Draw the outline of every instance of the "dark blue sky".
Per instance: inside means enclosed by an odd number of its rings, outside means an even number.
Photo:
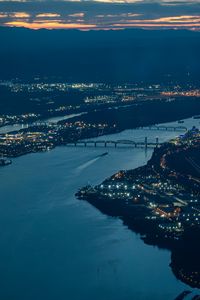
[[[99,0],[95,1],[79,0],[64,1],[48,0],[40,0],[28,1],[24,0],[12,1],[8,1],[0,0],[0,26],[6,26],[25,27],[35,29],[43,28],[54,29],[58,29],[63,28],[68,29],[75,28],[84,30],[95,29],[113,29],[136,28],[145,28],[149,29],[166,28],[200,30],[200,0],[191,1],[179,0],[160,0],[156,1],[140,0]]]

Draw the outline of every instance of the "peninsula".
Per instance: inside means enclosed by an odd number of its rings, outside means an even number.
[[[143,240],[147,243],[170,249],[172,252],[172,258],[171,267],[176,276],[183,281],[193,287],[200,287],[200,265],[197,264],[200,247],[198,242],[200,235],[200,131],[194,127],[192,129],[155,149],[151,158],[146,165],[133,170],[126,171],[122,170],[112,176],[96,187],[88,186],[84,187],[77,192],[76,196],[80,199],[86,200],[104,213],[112,216],[116,216],[122,219],[124,223],[136,232],[140,233]]]

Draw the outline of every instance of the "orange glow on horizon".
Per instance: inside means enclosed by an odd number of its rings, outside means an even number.
[[[193,23],[200,22],[200,16],[187,15],[184,15],[180,16],[166,17],[150,20],[152,22],[159,22],[157,23],[161,22],[174,23]]]
[[[141,28],[145,27],[154,28],[152,27],[161,28],[173,28],[182,27],[187,28],[196,27],[200,28],[200,23],[195,23],[187,24],[189,23],[183,24],[185,23],[179,24],[162,23],[161,24],[147,23],[130,23],[132,24],[116,23],[118,24],[113,24],[113,26],[118,27],[118,26],[121,27],[123,26],[124,28],[129,27],[133,27],[131,28],[137,27],[141,27]]]
[[[0,13],[0,19],[2,20],[0,25],[4,26],[15,27],[23,27],[31,29],[73,29],[88,30],[93,29],[104,30],[108,30],[132,28],[147,28],[151,29],[156,28],[165,29],[169,28],[176,29],[181,29],[179,28],[198,30],[200,29],[200,15],[181,15],[169,16],[154,18],[143,18],[146,17],[142,14],[127,13],[96,15],[88,17],[86,13],[80,11],[66,15],[55,13],[40,13],[35,15],[31,15],[25,12]]]
[[[200,30],[200,23],[176,23],[178,24],[170,23],[150,23],[152,22],[146,23],[139,22],[137,23],[133,22],[121,23],[115,23],[109,26],[103,25],[105,26],[98,26],[98,24],[94,24],[72,23],[64,23],[53,20],[54,21],[42,20],[44,21],[36,22],[31,22],[33,23],[22,21],[13,21],[5,23],[4,26],[13,27],[22,27],[30,29],[95,29],[104,30],[121,29],[138,27],[141,28],[189,28],[187,29],[195,28],[199,28]]]
[[[96,25],[92,24],[71,23],[50,22],[41,23],[39,22],[33,22],[33,23],[17,21],[13,21],[5,23],[6,26],[13,27],[24,27],[30,29],[89,29],[96,28]]]

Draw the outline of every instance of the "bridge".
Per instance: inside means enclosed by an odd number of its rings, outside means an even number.
[[[179,131],[184,132],[188,130],[187,127],[183,126],[173,126],[157,125],[149,125],[151,126],[138,127],[135,129],[140,130],[153,130],[168,131]]]
[[[161,143],[160,144],[158,138],[156,138],[155,142],[148,142],[147,137],[144,138],[146,139],[142,142],[143,141],[138,142],[130,140],[116,140],[118,141],[110,140],[80,140],[75,142],[67,143],[68,146],[72,146],[76,147],[80,146],[87,147],[95,147],[95,148],[99,146],[104,147],[112,147],[116,148],[121,145],[124,146],[132,148],[153,148],[160,147]]]

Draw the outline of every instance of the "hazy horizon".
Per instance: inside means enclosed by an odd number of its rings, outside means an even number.
[[[47,0],[40,1],[18,0],[16,1],[0,0],[0,26],[13,27],[22,27],[34,29],[39,29],[43,28],[52,29],[74,29],[87,30],[136,28],[160,29],[167,28],[196,30],[200,30],[200,1],[174,0],[160,0],[156,1],[140,0],[98,0],[94,1],[80,0],[61,0],[57,1]]]

